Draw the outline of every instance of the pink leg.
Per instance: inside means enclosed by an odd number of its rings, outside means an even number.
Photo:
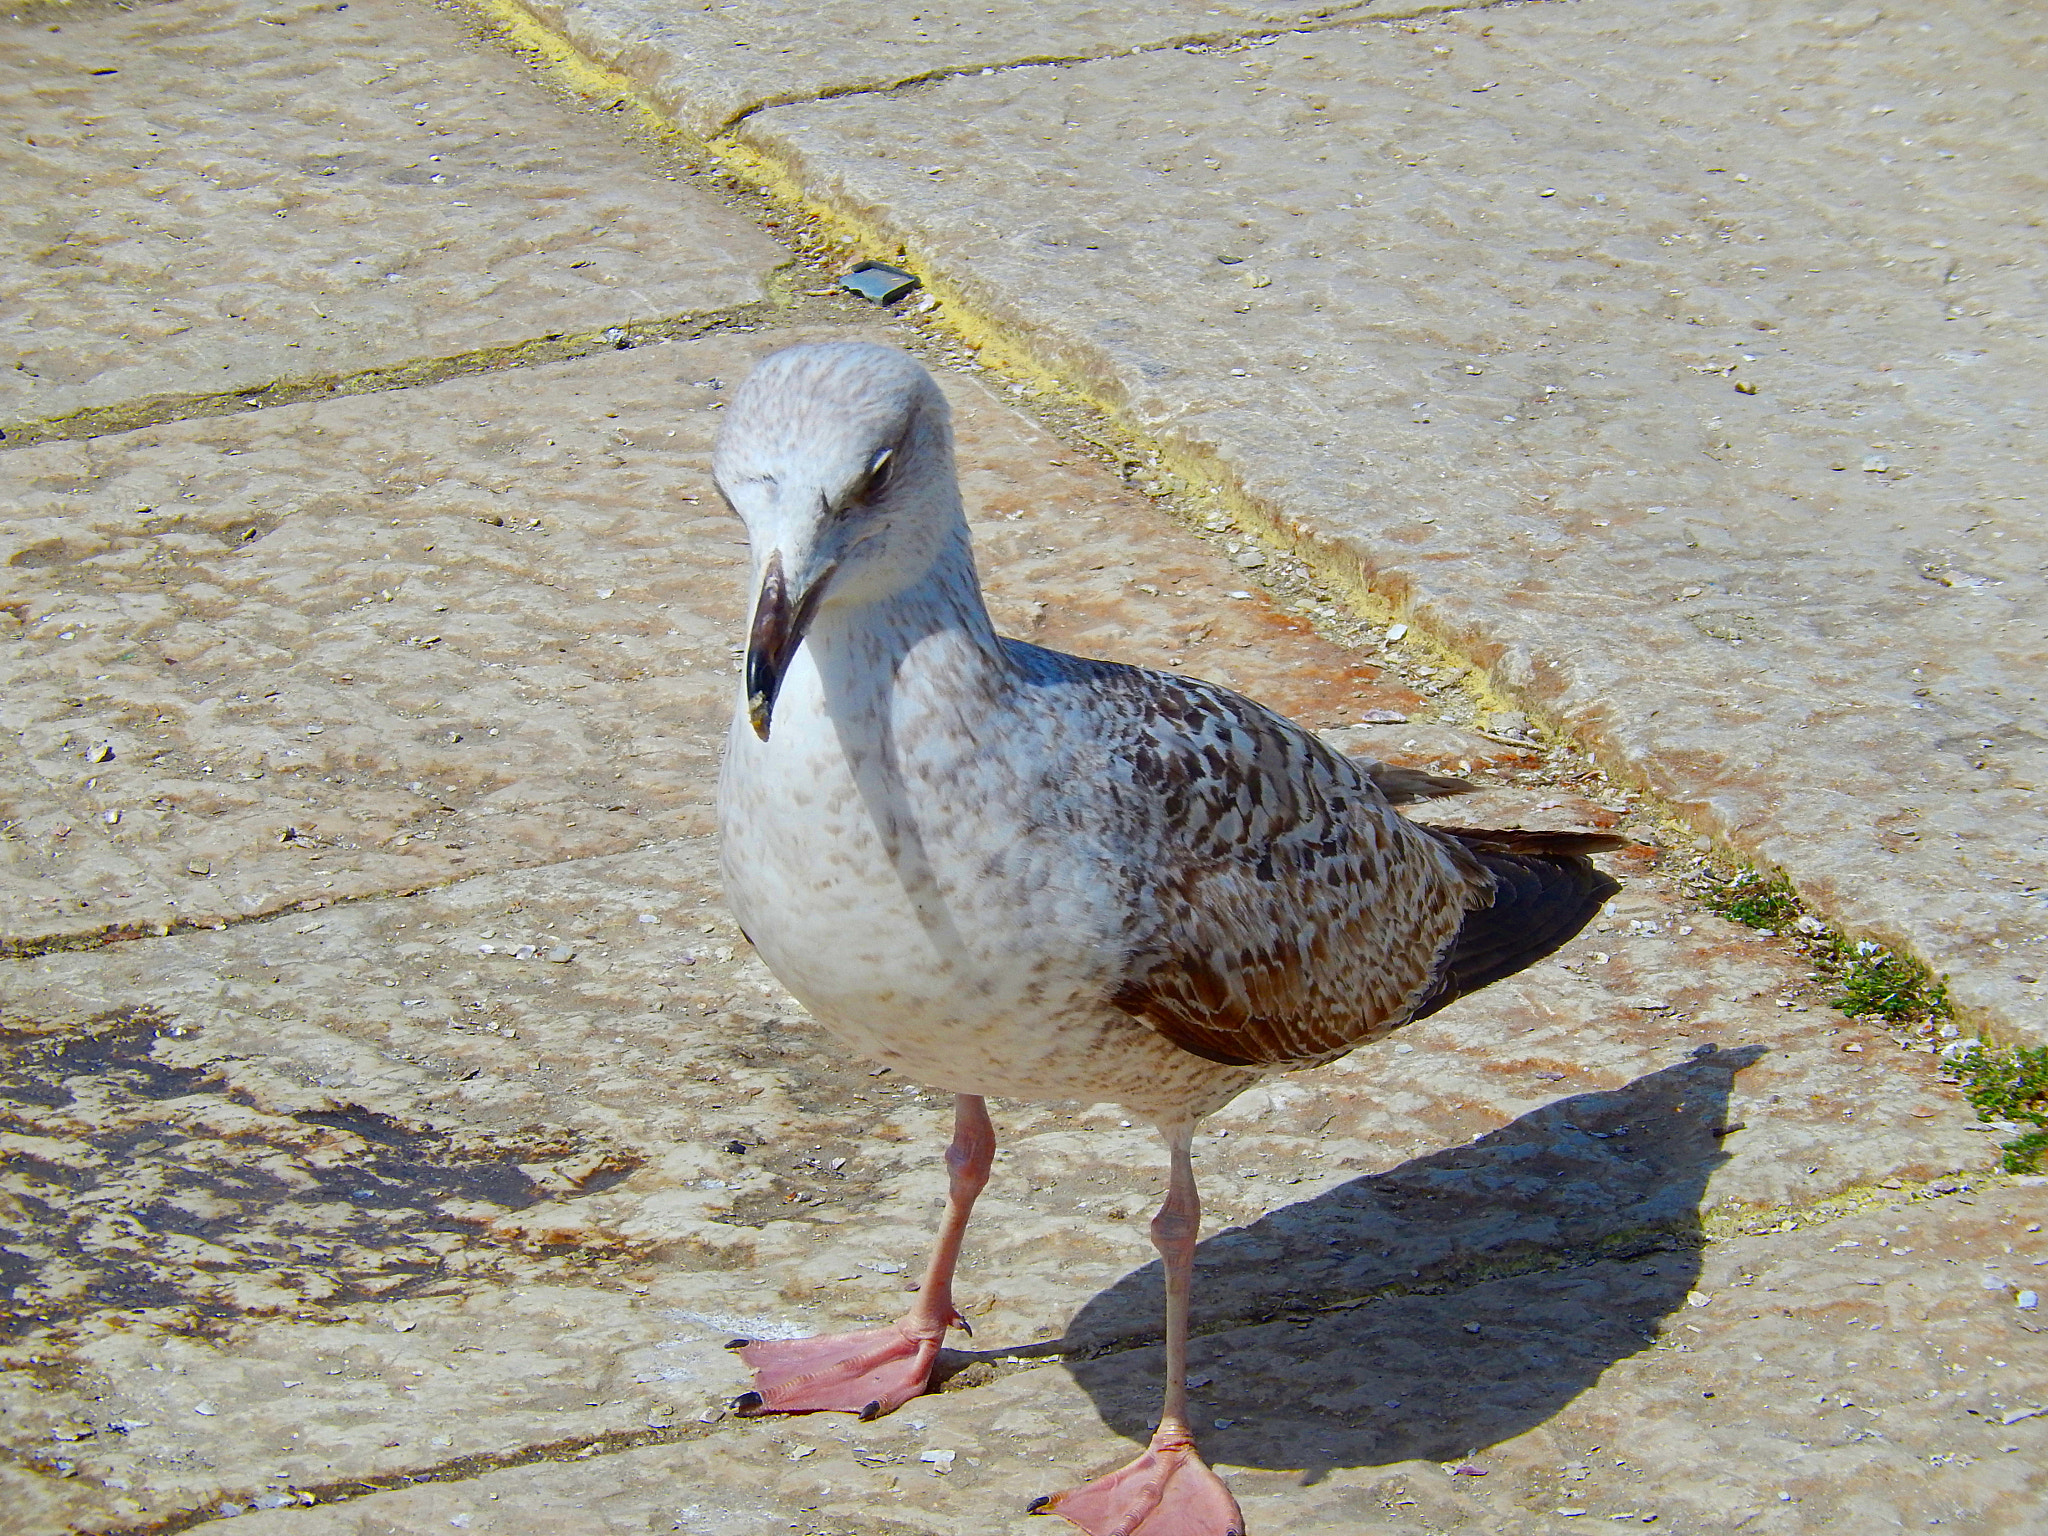
[[[1057,1513],[1092,1536],[1243,1536],[1244,1519],[1233,1496],[1195,1449],[1187,1417],[1186,1388],[1187,1344],[1192,1264],[1200,1223],[1200,1204],[1191,1164],[1192,1124],[1162,1127],[1170,1152],[1169,1190],[1151,1226],[1153,1241],[1161,1255],[1165,1280],[1166,1342],[1166,1388],[1160,1421],[1146,1451],[1131,1463],[1091,1483],[1034,1502],[1032,1512]]]
[[[953,1303],[952,1282],[969,1216],[989,1176],[996,1143],[983,1098],[961,1095],[956,1098],[955,1134],[945,1156],[950,1178],[946,1212],[915,1305],[902,1319],[883,1327],[846,1334],[785,1341],[734,1341],[732,1346],[755,1372],[756,1387],[735,1400],[734,1410],[746,1416],[783,1412],[848,1411],[868,1421],[928,1391],[932,1370],[947,1330],[954,1325],[972,1331]]]

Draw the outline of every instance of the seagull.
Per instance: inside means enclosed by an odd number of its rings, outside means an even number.
[[[749,532],[754,600],[741,685],[718,786],[724,883],[744,934],[776,977],[846,1049],[956,1097],[947,1207],[914,1306],[889,1326],[801,1340],[733,1341],[755,1382],[734,1406],[742,1414],[848,1411],[870,1420],[928,1391],[947,1330],[968,1325],[954,1304],[953,1276],[972,1208],[989,1177],[996,1141],[985,1098],[1119,1103],[1158,1127],[1169,1155],[1165,1198],[1149,1229],[1165,1276],[1165,1394],[1156,1433],[1128,1466],[1033,1504],[1097,1536],[1243,1536],[1238,1503],[1194,1447],[1185,1386],[1191,1272],[1201,1213],[1190,1151],[1197,1122],[1270,1074],[1328,1063],[1557,950],[1619,887],[1585,856],[1623,843],[1601,834],[1464,829],[1412,823],[1395,806],[1471,785],[1342,756],[1311,733],[1218,684],[1060,652],[997,635],[981,594],[955,471],[948,404],[929,374],[905,352],[864,341],[791,346],[765,358],[734,396],[714,453],[713,479]]]

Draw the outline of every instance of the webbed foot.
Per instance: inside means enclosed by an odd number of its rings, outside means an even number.
[[[1030,1512],[1058,1514],[1092,1536],[1244,1536],[1244,1519],[1233,1494],[1196,1451],[1191,1437],[1184,1427],[1162,1425],[1143,1454],[1128,1464],[1092,1482],[1036,1501]]]
[[[871,1420],[928,1391],[942,1338],[914,1333],[902,1320],[880,1328],[794,1340],[735,1340],[731,1346],[755,1372],[755,1388],[734,1400],[734,1410],[744,1416],[821,1411],[846,1411]]]

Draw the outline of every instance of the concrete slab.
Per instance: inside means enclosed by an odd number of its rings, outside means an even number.
[[[16,962],[5,981],[9,1201],[38,1224],[11,1242],[16,1331],[4,1348],[7,1420],[27,1492],[86,1531],[129,1531],[271,1509],[314,1530],[413,1531],[467,1512],[485,1530],[632,1529],[662,1508],[716,1531],[774,1512],[806,1531],[987,1530],[1033,1495],[1126,1454],[1156,1392],[1157,1277],[1142,1233],[1163,1158],[1112,1106],[999,1106],[1003,1150],[963,1277],[977,1338],[943,1392],[881,1423],[721,1421],[716,1405],[743,1382],[721,1342],[736,1331],[804,1331],[891,1315],[943,1194],[938,1157],[950,1103],[847,1062],[738,947],[715,899],[709,841],[693,839],[284,920]],[[1267,1530],[1347,1531],[1362,1489],[1470,1507],[1575,1492],[1589,1446],[1617,1445],[1629,1464],[1598,1491],[1693,1531],[1797,1478],[1802,1498],[1877,1485],[1910,1508],[1952,1487],[1935,1456],[1974,1456],[2048,1385],[2048,1359],[2015,1301],[2042,1249],[2038,1189],[1929,1174],[1981,1144],[1952,1098],[1872,1032],[1770,1001],[1770,1044],[1695,1054],[1694,1038],[1739,1031],[1673,1016],[1636,995],[1660,952],[1673,971],[1798,995],[1768,946],[1725,930],[1645,934],[1634,906],[1562,957],[1572,970],[1466,1001],[1395,1046],[1259,1090],[1213,1120],[1198,1149],[1212,1227],[1199,1261],[1197,1377],[1216,1448]],[[1949,1415],[1891,1450],[1812,1456],[1811,1410],[1785,1400],[1782,1375],[1903,1412],[1940,1378]],[[1970,1485],[1986,1531],[2006,1531],[2036,1457]],[[1893,1312],[1880,1358],[1856,1284],[1875,1275]],[[1445,1483],[1434,1464],[1481,1451],[1499,1483]],[[575,940],[563,964],[506,957],[504,939]],[[1713,1410],[1693,1396],[1707,1323],[1716,1352]],[[1776,1291],[1794,1322],[1737,1305]]]
[[[0,556],[10,573],[1,716],[33,772],[11,779],[0,929],[13,952],[162,927],[212,926],[301,906],[420,888],[480,870],[590,856],[710,827],[710,788],[729,709],[732,635],[743,607],[744,534],[719,505],[706,473],[723,387],[797,332],[709,338],[386,393],[39,446],[0,456]],[[1002,624],[1046,644],[1183,666],[1324,724],[1420,698],[1244,589],[1225,553],[1188,537],[1152,504],[955,374],[972,500]]]
[[[184,0],[141,8],[32,7],[1,24],[0,111],[15,129],[0,153],[13,192],[0,220],[0,343],[17,361],[0,379],[0,428],[119,405],[145,420],[148,396],[227,395],[664,318],[709,314],[758,301],[783,253],[745,220],[678,180],[601,118],[544,98],[504,52],[477,45],[453,15],[396,1]]]
[[[10,1073],[7,1196],[30,1223],[11,1243],[17,1333],[6,1351],[24,1506],[96,1532],[229,1519],[392,1531],[467,1517],[511,1532],[672,1519],[737,1529],[773,1510],[812,1530],[981,1530],[1045,1488],[1115,1458],[1149,1381],[1159,1305],[1141,1225],[1156,1196],[1160,1151],[1112,1106],[1001,1107],[1004,1147],[964,1276],[980,1345],[942,1395],[880,1426],[723,1424],[715,1406],[742,1378],[718,1345],[735,1331],[805,1331],[891,1315],[938,1205],[947,1101],[849,1064],[773,984],[724,917],[700,803],[664,812],[654,844],[204,931],[17,960],[0,983]],[[1258,1091],[1213,1120],[1200,1152],[1212,1232],[1201,1265],[1205,1339],[1427,1292],[1534,1285],[1587,1264],[1648,1256],[1663,1277],[1631,1305],[1644,1326],[1682,1306],[1707,1238],[1755,1229],[1810,1244],[1809,1223],[1984,1161],[1987,1144],[1925,1056],[1825,1012],[1783,948],[1693,910],[1640,856],[1625,900],[1545,971],[1462,1004],[1382,1052]],[[1125,618],[1138,651],[1189,649],[1175,602],[1205,604],[1262,666],[1310,672],[1328,648],[1257,604],[1190,589],[1230,568],[1127,492],[1111,491],[970,387],[960,391],[981,524],[1034,573],[1001,599],[1028,621],[1024,592],[1079,591],[1045,616],[1085,634]],[[572,365],[493,410],[546,412],[581,468],[550,493],[557,516],[627,518],[618,473],[570,435],[577,388],[636,425],[673,386],[782,337],[683,344]],[[475,421],[480,380],[405,397],[336,402],[281,430],[361,458],[372,411],[387,442],[411,419]],[[1526,1403],[1526,1430],[1648,1335],[1572,1326],[1583,1362]],[[1488,791],[1502,815],[1599,826],[1617,813],[1538,786]],[[729,671],[713,649],[672,692],[721,712]],[[1128,536],[1182,578],[1152,598],[1114,557]],[[264,447],[265,417],[164,429]],[[588,527],[585,557],[639,547],[630,521]],[[479,687],[490,657],[450,651],[449,690]],[[677,585],[708,613],[722,600],[714,562]],[[678,464],[702,465],[703,422],[678,428]],[[1476,751],[1439,728],[1426,744],[1431,752]],[[1317,1504],[1305,1529],[1349,1529]],[[1019,1365],[1051,1349],[1073,1371]]]
[[[794,332],[703,339],[414,390],[41,447],[11,455],[18,548],[64,551],[29,562],[8,690],[33,770],[21,783],[127,863],[75,874],[67,851],[33,873],[66,914],[17,912],[18,951],[90,938],[100,889],[126,875],[132,918],[200,929],[18,960],[0,985],[12,1074],[8,1196],[30,1221],[15,1239],[14,1423],[30,1456],[24,1501],[104,1531],[311,1496],[372,1521],[397,1483],[509,1478],[536,1508],[644,1510],[660,1479],[548,1482],[593,1459],[775,1490],[769,1508],[810,1501],[819,1466],[916,1467],[902,1503],[933,1529],[965,1529],[1119,1444],[1102,1428],[1038,1457],[943,1482],[879,1426],[852,1451],[774,1431],[697,1422],[740,1382],[722,1337],[890,1315],[937,1203],[947,1103],[843,1061],[749,956],[718,901],[709,816],[712,753],[728,705],[739,549],[702,476],[724,384]],[[1987,1153],[1931,1059],[1822,1010],[1792,954],[1687,906],[1641,849],[1628,897],[1554,967],[1427,1023],[1389,1051],[1248,1095],[1205,1136],[1204,1330],[1223,1333],[1296,1311],[1641,1251],[1690,1276],[1703,1234],[1800,1223],[1783,1208],[1949,1176]],[[1353,712],[1422,710],[1423,694],[1245,589],[1227,544],[1206,543],[960,376],[950,374],[983,560],[1004,626],[1073,648],[1188,667],[1251,690],[1379,755],[1529,778],[1532,753],[1436,725],[1337,727]],[[1076,1367],[1146,1351],[1159,1323],[1141,1223],[1156,1196],[1158,1149],[1112,1107],[1004,1108],[1002,1170],[967,1270],[979,1336],[997,1351],[1054,1347]],[[1476,808],[1508,819],[1614,826],[1623,814],[1544,785],[1497,785]],[[958,1426],[1072,1416],[1066,1374],[1036,1370]],[[259,748],[264,773],[194,812],[184,799]],[[366,834],[387,804],[445,823],[434,837]],[[1009,1368],[963,1356],[960,1395]],[[487,758],[444,740],[448,700]]]
[[[787,0],[751,0],[683,9],[654,0],[506,0],[568,40],[588,59],[634,78],[664,113],[702,137],[713,137],[764,106],[894,88],[906,82],[1148,52],[1205,39],[1232,38],[1262,29],[1287,30],[1383,12],[1417,16],[1454,8],[1443,0],[1265,3],[1183,0],[1131,9],[1069,0],[1025,6],[986,7],[954,1],[885,10],[850,0],[805,5]]]
[[[1127,1457],[1158,1392],[1158,1280],[1144,1232],[1164,1158],[1113,1105],[998,1106],[1002,1151],[962,1275],[976,1349],[949,1355],[944,1390],[881,1422],[729,1420],[718,1404],[742,1383],[725,1338],[879,1320],[899,1310],[940,1200],[948,1100],[846,1060],[753,960],[717,896],[709,784],[733,682],[740,549],[703,476],[724,389],[769,347],[817,333],[784,327],[0,455],[7,568],[0,886],[0,1276],[0,1490],[17,1525],[129,1536],[216,1525],[247,1532],[646,1531],[872,1536],[1026,1530],[1025,1500]],[[1206,1126],[1197,1387],[1207,1437],[1260,1532],[1563,1528],[1581,1512],[1686,1532],[1932,1521],[2003,1536],[2041,1502],[2041,1393],[2038,1187],[1983,1173],[1991,1148],[1924,1046],[1834,1015],[1794,949],[1698,911],[1642,803],[1547,749],[1473,733],[1454,671],[1389,646],[1347,647],[1293,558],[1175,524],[1142,493],[950,371],[977,540],[1000,624],[1056,646],[1198,671],[1268,700],[1355,751],[1475,774],[1487,788],[1432,814],[1626,830],[1624,896],[1556,960],[1416,1027],[1382,1050],[1251,1093]]]
[[[1335,579],[1369,585],[1489,666],[1496,687],[1596,742],[1604,757],[1748,855],[1783,867],[1838,922],[1927,958],[1968,1013],[2018,1035],[2041,1035],[2048,871],[2038,682],[2048,664],[2039,448],[2024,433],[2047,354],[2031,279],[2045,39],[2031,15],[1996,5],[1863,7],[1614,4],[1526,6],[945,81],[758,112],[737,131],[743,151],[913,262],[1015,353],[1108,402],[1194,476],[1218,481]]]

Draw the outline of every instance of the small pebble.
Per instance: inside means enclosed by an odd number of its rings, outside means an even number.
[[[2038,1308],[2039,1300],[2037,1292],[2030,1290],[2022,1290],[2017,1294],[2015,1301],[2018,1308],[2024,1310],[2034,1310]]]

